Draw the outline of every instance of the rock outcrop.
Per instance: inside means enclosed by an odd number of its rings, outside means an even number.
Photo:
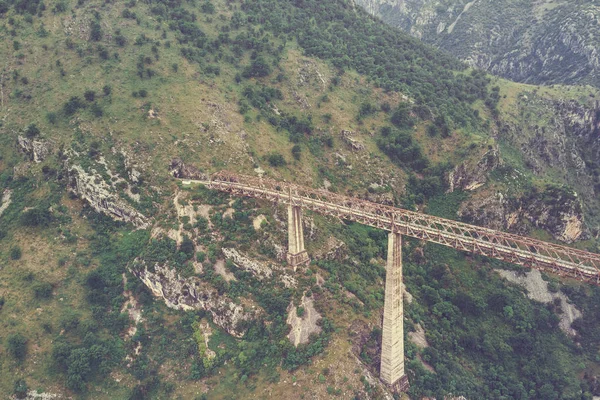
[[[308,343],[311,335],[320,333],[322,329],[318,324],[318,322],[321,318],[321,316],[315,308],[314,305],[314,298],[303,296],[299,306],[297,307],[292,304],[288,306],[288,312],[287,323],[292,326],[290,332],[287,336],[291,343],[296,347],[300,344]]]
[[[501,270],[496,271],[503,277],[509,281],[517,284],[526,289],[528,297],[533,300],[547,304],[552,302],[559,301],[560,305],[558,315],[560,319],[559,326],[562,331],[571,336],[576,335],[576,331],[571,326],[574,321],[582,316],[581,311],[576,308],[569,300],[565,294],[559,291],[555,293],[549,291],[547,282],[543,281],[540,271],[536,270],[529,271],[524,274],[518,274],[513,271]]]
[[[267,265],[264,263],[250,258],[242,254],[237,250],[233,248],[223,248],[222,251],[226,258],[230,260],[238,267],[252,274],[258,280],[272,279],[274,275],[274,272],[278,272],[277,275],[278,280],[282,282],[285,287],[295,287],[297,283],[296,279],[288,273],[285,273],[282,267],[273,264]]]
[[[497,149],[491,149],[485,153],[477,163],[471,165],[466,162],[459,165],[452,171],[450,172],[448,177],[449,187],[449,192],[452,192],[457,189],[471,191],[475,190],[482,186],[486,183],[489,172],[497,168],[501,163],[499,153]]]
[[[200,172],[196,167],[190,166],[184,163],[182,159],[178,158],[174,158],[171,162],[169,166],[169,170],[171,175],[176,178],[191,179],[206,179],[207,177],[205,174]]]
[[[253,304],[250,311],[241,305],[233,303],[227,296],[219,295],[217,290],[195,277],[183,278],[173,269],[166,265],[155,264],[151,272],[144,261],[137,259],[131,269],[132,273],[143,281],[155,296],[163,299],[168,307],[178,310],[204,310],[210,313],[214,323],[235,337],[242,337],[246,331],[245,324],[254,319],[258,316],[259,311]]]
[[[128,204],[116,194],[111,186],[107,184],[99,174],[86,172],[81,166],[75,165],[68,167],[69,187],[69,191],[81,199],[87,201],[92,208],[96,211],[107,215],[114,219],[131,223],[138,228],[144,229],[148,227],[149,223],[147,218]]]
[[[19,135],[17,139],[19,147],[24,153],[28,155],[31,160],[37,163],[44,161],[52,152],[52,146],[48,141],[39,139],[30,139],[26,137]]]
[[[354,133],[350,131],[346,130],[342,130],[340,133],[341,138],[352,150],[357,151],[361,151],[365,149],[365,145],[354,137]]]
[[[0,199],[0,216],[2,215],[4,211],[8,208],[12,201],[11,198],[12,194],[12,190],[6,189],[2,192],[2,196]]]
[[[533,227],[548,231],[556,239],[569,244],[587,237],[584,227],[584,217],[581,203],[576,193],[562,188],[551,187],[540,193],[534,192],[520,198],[507,198],[500,193],[489,196],[476,197],[464,203],[458,213],[459,217],[473,224],[520,234],[527,234]]]

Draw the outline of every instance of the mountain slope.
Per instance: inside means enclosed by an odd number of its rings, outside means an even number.
[[[568,214],[583,223],[583,207],[593,219],[594,191],[585,194],[584,206],[570,188],[549,185],[572,183],[558,173],[571,167],[568,159],[551,172],[526,166],[543,157],[525,152],[536,121],[545,125],[544,135],[573,140],[580,134],[591,136],[597,120],[592,88],[543,89],[496,80],[375,21],[345,1],[161,2],[70,2],[3,2],[1,23],[0,164],[0,391],[21,396],[26,388],[85,398],[200,398],[329,396],[379,398],[387,390],[376,380],[386,243],[386,233],[307,212],[305,231],[313,265],[296,273],[285,266],[286,210],[267,203],[231,198],[202,188],[181,186],[174,178],[226,169],[269,176],[453,218],[483,196],[506,195],[507,205],[558,216]],[[405,250],[406,285],[416,301],[407,306],[407,365],[411,373],[411,397],[462,394],[474,399],[513,396],[578,398],[591,394],[597,348],[596,289],[547,277],[549,289],[567,292],[587,318],[578,322],[576,342],[586,343],[585,355],[559,327],[560,304],[541,305],[526,298],[522,289],[508,284],[492,268],[513,268],[408,239]],[[572,241],[584,248],[594,248],[596,242],[578,234],[566,239],[564,226],[532,225],[525,213],[509,229],[549,239]],[[296,347],[289,336],[292,324],[311,340]],[[554,124],[548,122],[548,103],[566,112]],[[408,335],[425,329],[427,348],[409,341]],[[317,325],[305,320],[315,312],[321,317]],[[484,224],[504,223],[496,218],[482,218]]]
[[[512,80],[534,84],[589,84],[598,87],[600,83],[600,61],[598,47],[600,40],[600,10],[598,5],[590,1],[581,2],[549,1],[532,2],[517,0],[490,1],[484,0],[469,1],[465,0],[438,1],[420,0],[397,1],[357,0],[356,3],[393,26],[398,27],[423,40],[456,56],[471,65]]]

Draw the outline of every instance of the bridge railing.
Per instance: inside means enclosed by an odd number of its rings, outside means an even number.
[[[210,188],[238,195],[259,198],[279,203],[297,206],[324,214],[346,219],[389,231],[395,231],[408,236],[433,242],[508,262],[548,271],[586,281],[600,283],[600,255],[574,248],[472,225],[456,221],[420,213],[375,203],[322,190],[309,188],[285,182],[281,182],[265,178],[251,177],[225,172],[219,172],[206,181],[199,181]]]

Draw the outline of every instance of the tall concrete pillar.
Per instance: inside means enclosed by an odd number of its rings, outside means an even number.
[[[390,232],[388,238],[388,250],[386,268],[386,275],[382,341],[380,376],[383,381],[397,391],[404,391],[408,389],[408,380],[404,368],[404,346],[403,323],[402,262],[402,238],[400,233]]]
[[[287,262],[296,269],[298,265],[306,264],[310,261],[304,246],[303,228],[302,221],[302,209],[298,206],[288,205],[288,245]]]

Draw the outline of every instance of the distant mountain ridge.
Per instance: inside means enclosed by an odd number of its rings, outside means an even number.
[[[445,50],[472,65],[513,80],[533,84],[587,84],[600,87],[600,3],[588,0],[575,2],[545,0],[534,2],[522,0],[354,0],[357,4],[389,24],[400,28],[430,44]]]

